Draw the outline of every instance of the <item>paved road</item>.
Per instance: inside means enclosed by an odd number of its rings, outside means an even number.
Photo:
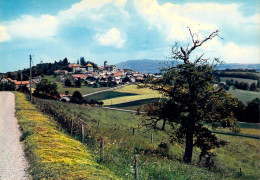
[[[104,106],[104,107],[101,108],[115,110],[119,111],[123,111],[128,112],[137,113],[137,111],[133,110],[121,109],[117,108],[113,108]],[[147,112],[139,112],[140,114],[144,114]]]
[[[26,161],[22,145],[19,140],[21,133],[18,127],[17,120],[14,115],[15,111],[15,95],[10,92],[0,92],[0,180],[14,180],[29,179],[29,175],[26,172],[28,165]]]

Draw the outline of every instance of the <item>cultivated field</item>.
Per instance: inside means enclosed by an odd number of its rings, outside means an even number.
[[[228,92],[229,94],[230,92],[233,96],[239,98],[237,99],[241,101],[245,104],[246,104],[256,98],[260,98],[260,92],[250,91],[246,90],[234,89],[231,87]]]
[[[132,109],[137,109],[139,106],[157,99],[157,98],[161,97],[161,94],[148,88],[138,88],[137,85],[129,85],[122,88],[118,89],[114,91],[110,91],[102,93],[98,93],[98,94],[92,96],[88,96],[87,99],[103,100],[105,106],[115,107],[119,108],[128,109],[134,110]]]

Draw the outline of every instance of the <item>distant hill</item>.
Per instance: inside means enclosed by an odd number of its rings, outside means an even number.
[[[164,64],[168,62],[167,61],[161,60],[155,60],[144,59],[140,60],[127,60],[127,61],[116,64],[117,68],[122,69],[130,69],[144,73],[158,73],[160,68],[164,67]],[[235,63],[231,63],[229,64],[219,65],[215,68],[218,70],[233,69],[255,69],[259,71],[260,69],[260,64],[243,64]]]
[[[163,63],[166,63],[166,61],[160,60],[153,60],[143,59],[141,60],[130,60],[116,64],[117,68],[122,69],[130,69],[144,73],[156,73],[161,72],[158,70],[164,66]]]

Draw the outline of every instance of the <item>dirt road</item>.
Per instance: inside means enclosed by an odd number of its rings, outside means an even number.
[[[12,180],[29,179],[28,173],[26,173],[28,166],[24,153],[22,144],[19,141],[21,133],[19,130],[17,120],[14,115],[15,111],[15,95],[10,92],[0,92],[0,180],[6,179],[7,180]]]

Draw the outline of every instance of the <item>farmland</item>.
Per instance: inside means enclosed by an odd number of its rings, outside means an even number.
[[[109,91],[101,93],[100,93],[86,97],[88,99],[102,100],[103,101],[105,106],[116,107],[118,108],[129,109],[133,110],[138,108],[140,106],[157,99],[162,96],[158,92],[147,88],[141,88],[141,89],[136,85],[129,85],[122,88],[118,89],[114,91]]]
[[[229,93],[230,93],[235,97],[236,97],[245,104],[246,104],[256,98],[259,98],[260,96],[260,92],[249,91],[247,90],[234,89],[230,88],[228,92]]]
[[[140,179],[229,179],[234,179],[241,176],[242,179],[259,179],[259,164],[258,162],[260,157],[259,152],[260,147],[259,140],[250,138],[231,136],[219,134],[219,137],[229,142],[229,145],[216,150],[217,155],[216,162],[217,170],[208,170],[196,164],[198,160],[199,150],[195,147],[192,165],[186,165],[181,161],[184,144],[169,144],[169,140],[166,133],[158,131],[148,131],[140,126],[140,121],[146,117],[139,115],[139,116],[132,113],[109,110],[96,107],[91,107],[54,101],[43,100],[42,105],[51,107],[51,109],[55,110],[61,114],[65,114],[70,117],[75,117],[80,116],[82,120],[88,123],[91,127],[91,131],[87,132],[87,147],[96,158],[96,162],[99,162],[99,151],[100,137],[105,138],[105,160],[100,163],[121,178],[126,179],[130,179],[134,178],[134,168],[133,170],[134,155],[138,153],[139,159],[139,167]],[[242,132],[252,133],[259,132],[259,127],[255,126],[251,127],[247,124],[243,124]],[[169,151],[162,149],[157,146],[162,142],[167,143],[170,147]],[[153,142],[151,142],[151,134],[153,134]],[[133,128],[135,128],[135,132],[133,135]],[[241,167],[242,174],[239,173]]]

